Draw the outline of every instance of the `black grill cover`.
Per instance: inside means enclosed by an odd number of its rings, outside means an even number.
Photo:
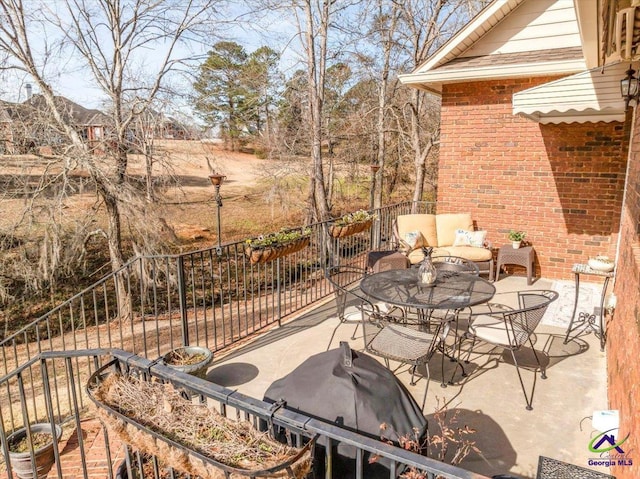
[[[288,375],[272,383],[265,393],[264,400],[268,402],[286,401],[286,408],[297,411],[304,414],[368,436],[375,439],[380,439],[381,433],[380,427],[383,423],[389,425],[384,437],[395,440],[395,433],[400,435],[409,434],[412,438],[414,427],[420,432],[419,437],[423,435],[427,427],[427,422],[419,406],[405,387],[392,372],[375,359],[365,354],[352,351],[344,341],[339,348],[327,351],[310,357]],[[336,452],[342,457],[355,457],[355,450],[349,446],[340,446]],[[345,470],[342,477],[350,477]],[[365,477],[375,477],[370,473]]]

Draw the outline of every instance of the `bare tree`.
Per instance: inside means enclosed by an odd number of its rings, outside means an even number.
[[[430,55],[468,21],[469,16],[473,14],[487,2],[483,0],[407,0],[397,3],[400,15],[398,45],[405,53],[408,58],[403,67],[411,71],[424,63]],[[435,186],[437,182],[436,168],[427,168],[429,158],[434,159],[433,153],[439,142],[439,121],[432,121],[433,116],[426,114],[429,110],[433,112],[433,98],[428,98],[428,93],[418,89],[411,89],[411,100],[405,106],[406,122],[409,126],[406,132],[407,140],[411,146],[415,170],[415,183],[413,201],[419,201],[423,199],[426,176],[430,173],[429,183],[435,196]]]
[[[25,5],[22,0],[0,0],[0,48],[9,58],[12,67],[26,73],[37,86],[55,122],[68,139],[67,157],[77,158],[80,168],[86,169],[95,183],[99,197],[107,213],[108,226],[105,232],[113,270],[118,269],[125,262],[122,237],[123,207],[129,215],[139,213],[138,192],[128,181],[126,175],[132,123],[147,111],[168,76],[189,58],[179,54],[179,42],[201,32],[213,13],[214,0],[149,2],[144,0],[62,0],[54,4],[31,2]],[[88,150],[87,145],[74,126],[59,109],[48,75],[55,51],[59,53],[58,61],[64,55],[70,54],[108,98],[110,105],[110,118],[109,133],[105,143],[106,162],[102,157],[99,162]],[[56,43],[42,46],[40,41],[33,40],[41,33],[36,27],[43,28]],[[153,51],[153,62],[145,54]]]
[[[88,174],[95,187],[97,201],[95,208],[106,213],[106,228],[85,225],[81,242],[97,235],[105,238],[112,270],[117,271],[126,261],[123,237],[125,233],[132,239],[134,252],[148,253],[161,245],[160,236],[166,229],[153,204],[145,199],[145,193],[127,175],[134,121],[145,114],[173,73],[177,73],[193,59],[193,50],[179,48],[184,40],[197,41],[203,33],[211,34],[210,22],[214,13],[215,0],[168,0],[157,2],[142,0],[72,0],[46,1],[0,0],[0,56],[6,58],[5,67],[24,74],[39,92],[38,98],[47,111],[50,121],[64,142],[58,149],[56,176],[60,200],[64,198],[72,183],[69,179],[72,172],[82,171]],[[76,68],[99,89],[108,102],[108,124],[99,155],[92,148],[71,116],[64,111],[54,88],[54,80],[65,73],[65,66]],[[40,263],[41,276],[51,275],[62,259],[56,252],[64,248],[59,239],[63,228],[47,228],[40,256],[48,264]],[[122,319],[130,318],[126,293],[123,289],[119,294],[119,314]],[[55,222],[60,222],[64,215],[49,216]],[[38,198],[38,190],[31,193],[31,200]]]

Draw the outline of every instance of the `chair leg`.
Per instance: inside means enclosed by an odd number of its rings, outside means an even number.
[[[535,373],[534,376],[534,384],[532,390],[531,397],[528,396],[526,390],[522,376],[515,356],[515,352],[510,349],[510,350],[516,369],[521,386],[527,404],[526,409],[529,410],[533,410],[532,405],[533,393],[535,386]]]
[[[471,347],[470,347],[468,352],[467,359],[464,361],[466,365],[470,363],[470,357],[476,342],[476,337],[474,336],[473,338]]]
[[[413,386],[416,384],[415,379],[415,372],[417,368],[417,365],[413,365],[411,369],[411,374],[410,385]]]
[[[546,368],[542,366],[541,362],[540,361],[536,352],[530,336],[529,337],[529,342],[531,346],[531,348],[537,363],[541,371],[541,379],[547,379],[546,372]]]
[[[359,326],[359,323],[357,323],[355,328],[352,334],[351,339],[351,340],[355,340],[356,338],[356,336],[355,336]]]

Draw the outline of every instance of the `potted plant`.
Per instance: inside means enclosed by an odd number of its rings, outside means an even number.
[[[31,449],[35,459],[36,479],[45,479],[54,462],[54,441],[59,441],[62,434],[61,426],[55,425],[55,436],[50,423],[36,423],[29,426],[30,436],[26,428],[21,428],[15,431],[7,437],[7,445],[11,467],[16,476],[21,479],[30,479],[34,478],[33,469],[33,465],[31,457]]]
[[[204,379],[206,376],[208,365],[213,361],[213,354],[209,349],[198,346],[188,346],[175,349],[162,356],[162,363],[172,368],[192,375]]]
[[[376,215],[365,210],[359,210],[355,212],[347,214],[333,221],[329,227],[329,233],[334,238],[340,238],[345,237],[368,230],[376,216]]]
[[[518,249],[520,246],[526,235],[526,233],[522,231],[512,230],[508,233],[508,238],[511,242],[512,240],[512,245],[514,249]]]
[[[605,255],[598,255],[588,260],[588,264],[591,269],[602,272],[609,272],[613,271],[615,265],[614,260]]]
[[[261,235],[256,238],[246,240],[245,253],[252,264],[263,263],[294,253],[308,246],[310,242],[311,228],[304,227],[295,229],[284,229],[279,232],[266,235]]]

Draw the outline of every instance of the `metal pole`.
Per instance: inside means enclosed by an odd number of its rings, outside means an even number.
[[[178,290],[181,320],[182,338],[183,346],[189,346],[189,331],[188,326],[187,303],[186,282],[184,272],[184,260],[183,256],[179,256],[177,259]]]
[[[218,242],[216,250],[216,255],[221,256],[222,254],[221,239],[221,215],[222,199],[220,193],[220,185],[216,185],[216,197],[217,219],[217,240]]]

